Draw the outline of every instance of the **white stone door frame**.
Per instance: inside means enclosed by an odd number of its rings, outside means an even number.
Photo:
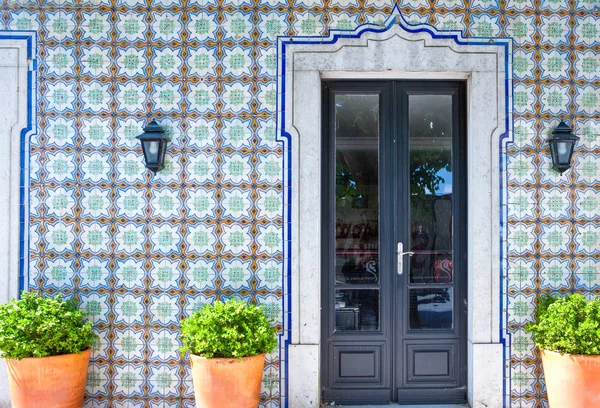
[[[318,407],[320,400],[321,284],[321,159],[321,83],[323,79],[432,79],[463,80],[467,81],[468,238],[468,399],[472,407],[500,407],[503,403],[504,356],[500,335],[500,246],[501,176],[500,155],[503,144],[513,134],[507,107],[512,104],[510,61],[512,50],[510,40],[464,39],[459,32],[440,32],[428,25],[410,26],[397,14],[382,25],[364,25],[351,32],[332,32],[328,38],[314,39],[298,37],[280,39],[278,50],[280,58],[279,77],[280,111],[278,124],[283,136],[285,149],[292,149],[286,166],[291,165],[291,199],[284,193],[287,206],[291,211],[291,239],[291,262],[289,266],[291,293],[291,336],[288,355],[289,375],[288,401],[290,407]]]
[[[0,289],[0,304],[18,296],[21,284],[26,281],[28,262],[26,254],[28,250],[28,205],[27,201],[29,177],[29,137],[35,130],[35,99],[33,93],[35,81],[35,32],[0,32],[0,122],[0,143],[4,155],[0,161],[0,207],[2,211],[0,218]],[[7,375],[4,360],[0,360],[0,407],[10,407]]]

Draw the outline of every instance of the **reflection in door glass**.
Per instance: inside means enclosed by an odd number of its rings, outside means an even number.
[[[378,242],[379,220],[378,142],[379,138],[379,95],[335,95],[336,186],[335,191],[335,201],[336,223],[335,228],[336,250],[335,268],[337,284],[377,284],[379,279],[379,246]]]
[[[359,290],[335,290],[335,305],[336,309],[335,320],[335,327],[336,331],[345,330],[370,331],[377,331],[379,328],[379,290],[373,289],[363,289]]]
[[[410,301],[409,300],[410,326],[411,329],[451,329],[453,326],[452,312],[453,312],[453,292],[452,288],[432,288],[424,289],[410,289],[409,293]]]
[[[410,159],[410,251],[415,252],[410,261],[410,283],[449,283],[453,281],[453,261],[452,257],[453,239],[452,199],[453,195],[452,170],[452,95],[409,95]]]
[[[352,285],[357,290],[335,290],[335,310],[336,330],[379,331],[379,289],[357,289],[362,285],[379,285],[379,162],[378,157],[379,135],[379,95],[337,94],[334,99],[335,151],[335,285]]]

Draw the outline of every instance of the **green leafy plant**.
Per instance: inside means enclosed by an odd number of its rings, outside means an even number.
[[[573,294],[564,297],[556,296],[546,296],[539,299],[535,312],[535,321],[526,325],[525,330],[532,334],[537,346],[546,350],[558,352],[562,354],[600,355],[600,297],[588,300],[581,294]]]
[[[0,305],[0,354],[3,358],[14,359],[20,359],[32,357],[42,357],[76,353],[80,353],[90,347],[98,336],[93,333],[91,323],[84,320],[84,313],[78,309],[76,303],[73,299],[64,301],[61,295],[54,297],[44,297],[34,292],[23,292],[21,299],[16,300]]]
[[[265,315],[264,308],[231,299],[224,303],[218,300],[212,305],[208,305],[192,314],[189,318],[182,320],[181,335],[183,346],[181,352],[187,351],[196,355],[209,358],[217,357],[226,358],[240,358],[270,352],[277,346],[276,331]]]

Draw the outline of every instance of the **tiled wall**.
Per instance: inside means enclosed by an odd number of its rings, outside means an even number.
[[[600,19],[598,0],[414,0],[203,0],[2,0],[3,30],[35,30],[38,34],[38,134],[31,139],[29,286],[51,294],[58,291],[77,297],[94,322],[102,340],[95,346],[88,384],[87,407],[170,407],[193,406],[190,375],[178,352],[177,322],[196,308],[215,299],[239,296],[264,305],[284,334],[284,317],[282,211],[282,147],[276,140],[277,35],[324,35],[331,29],[352,29],[363,23],[384,21],[396,3],[408,21],[428,23],[442,29],[461,29],[467,36],[514,37],[514,141],[508,153],[508,245],[504,319],[509,346],[507,356],[507,395],[513,406],[544,406],[546,397],[539,363],[531,339],[520,329],[531,317],[536,294],[558,291],[600,294],[600,229],[596,216],[600,208]],[[575,157],[575,168],[561,175],[551,170],[545,138],[559,118],[568,119],[582,139]],[[171,136],[166,169],[153,177],[143,166],[137,135],[150,118],[157,118]],[[285,398],[285,353],[277,352],[268,357],[261,399],[263,406],[282,406]]]

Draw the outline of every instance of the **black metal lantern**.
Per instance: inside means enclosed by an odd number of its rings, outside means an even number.
[[[571,167],[571,159],[577,142],[580,138],[572,133],[572,129],[565,122],[561,121],[557,127],[552,131],[552,138],[548,139],[548,142],[550,146],[553,165],[554,169],[562,173]]]
[[[164,130],[157,124],[155,120],[152,120],[150,124],[143,129],[144,133],[136,137],[142,142],[142,148],[145,160],[146,167],[155,173],[163,169],[164,167],[164,161],[168,140]]]

